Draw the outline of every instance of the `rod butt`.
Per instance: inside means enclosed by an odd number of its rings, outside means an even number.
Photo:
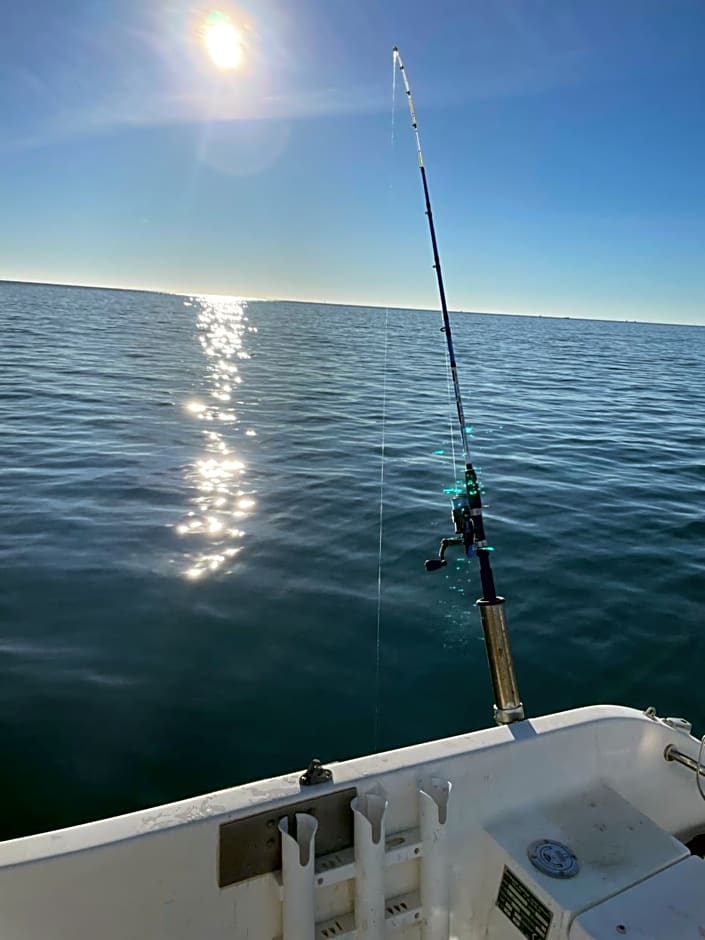
[[[481,617],[489,666],[494,694],[494,719],[499,724],[507,724],[525,719],[524,710],[519,693],[512,657],[507,628],[503,597],[496,597],[492,602],[482,598],[477,601]]]

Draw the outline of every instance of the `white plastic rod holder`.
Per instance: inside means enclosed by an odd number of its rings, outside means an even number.
[[[449,940],[449,867],[447,813],[452,785],[449,781],[432,778],[430,785],[419,787],[420,833],[423,849],[420,865],[420,899],[423,918],[422,940]]]
[[[315,837],[319,822],[312,816],[307,814],[296,814],[294,832],[289,832],[289,821],[287,817],[281,819],[278,827],[281,835],[283,896],[283,940],[312,940],[315,929],[315,896],[314,885]]]
[[[357,940],[385,940],[385,884],[384,880],[385,858],[385,817],[388,801],[376,792],[352,799],[351,806],[354,816],[355,855],[355,919]]]

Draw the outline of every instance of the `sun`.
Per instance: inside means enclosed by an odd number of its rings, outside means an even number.
[[[231,70],[239,67],[243,58],[243,38],[241,33],[233,24],[227,15],[217,10],[208,14],[202,25],[201,32],[202,41],[209,56],[216,67],[223,70]]]

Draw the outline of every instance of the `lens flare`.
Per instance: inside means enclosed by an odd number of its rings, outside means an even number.
[[[227,15],[218,11],[213,11],[205,18],[201,30],[201,37],[209,57],[216,67],[222,70],[232,70],[239,67],[243,58],[243,38],[241,33],[234,25]]]

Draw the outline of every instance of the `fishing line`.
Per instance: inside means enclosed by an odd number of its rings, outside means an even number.
[[[377,751],[378,745],[381,710],[381,621],[382,599],[382,563],[384,508],[384,482],[386,435],[387,385],[389,307],[385,311],[382,413],[379,516],[377,592],[376,648],[375,671],[375,707],[373,731],[373,751]]]
[[[375,706],[373,726],[373,750],[377,751],[378,747],[381,712],[381,621],[382,599],[382,565],[384,506],[384,476],[386,453],[387,378],[388,360],[389,310],[386,306],[384,329],[384,355],[383,370],[380,481],[378,552],[377,593],[376,643],[375,660]],[[395,137],[396,81],[397,73],[395,60],[392,64],[392,91],[389,190],[392,190],[392,159]]]

